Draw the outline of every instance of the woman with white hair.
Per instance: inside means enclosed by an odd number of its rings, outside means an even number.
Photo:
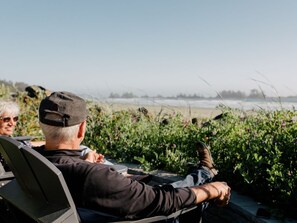
[[[30,141],[32,137],[28,136],[23,136],[13,137],[14,131],[17,124],[18,118],[20,111],[19,105],[15,102],[10,100],[0,100],[0,136],[5,136],[12,137],[22,143],[28,146],[39,146],[45,143],[43,142],[34,142],[34,143]],[[0,153],[0,159],[2,164],[6,169],[8,168],[1,155]]]
[[[18,120],[18,116],[20,111],[18,104],[12,101],[4,100],[6,101],[2,100],[4,101],[0,101],[0,135],[7,136],[11,137],[13,134]],[[9,171],[9,168],[7,164],[3,158],[1,154],[0,155],[0,161],[2,164],[5,170],[5,171]]]
[[[0,101],[0,135],[11,136],[13,135],[18,119],[18,117],[20,110],[18,104],[12,101]]]

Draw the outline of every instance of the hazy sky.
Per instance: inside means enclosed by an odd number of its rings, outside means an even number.
[[[174,95],[181,93],[211,96],[222,90],[239,90],[249,93],[252,88],[263,89],[267,94],[279,96],[297,95],[297,0],[291,0],[103,0],[0,0],[0,79],[14,82],[19,81],[43,86],[52,90],[64,90],[89,93],[101,96],[112,92],[116,93],[131,92],[138,95]]]

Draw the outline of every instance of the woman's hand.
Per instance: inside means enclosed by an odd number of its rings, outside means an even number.
[[[104,156],[103,154],[97,153],[95,151],[91,151],[89,152],[81,158],[84,160],[92,163],[103,163],[105,161]]]

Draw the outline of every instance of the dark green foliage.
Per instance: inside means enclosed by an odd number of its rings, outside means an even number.
[[[110,114],[93,110],[89,121],[90,127],[86,135],[87,144],[92,145],[100,151],[107,154],[121,161],[130,162],[139,162],[146,170],[162,169],[184,174],[188,163],[195,163],[197,159],[194,144],[197,140],[201,140],[210,145],[214,160],[220,171],[220,178],[227,181],[236,189],[254,196],[263,201],[278,205],[297,204],[296,188],[297,178],[296,172],[297,164],[297,124],[295,120],[297,114],[296,110],[281,110],[267,111],[263,110],[247,114],[243,111],[221,107],[223,114],[219,119],[209,120],[204,124],[198,123],[192,124],[179,114],[160,114],[155,117],[148,117],[137,111],[121,111]]]

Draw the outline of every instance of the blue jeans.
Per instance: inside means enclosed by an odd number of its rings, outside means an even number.
[[[189,174],[182,180],[171,183],[171,184],[174,188],[189,187],[198,186],[207,183],[211,182],[213,178],[212,175],[212,174],[208,168],[203,166],[198,168],[191,173]]]

